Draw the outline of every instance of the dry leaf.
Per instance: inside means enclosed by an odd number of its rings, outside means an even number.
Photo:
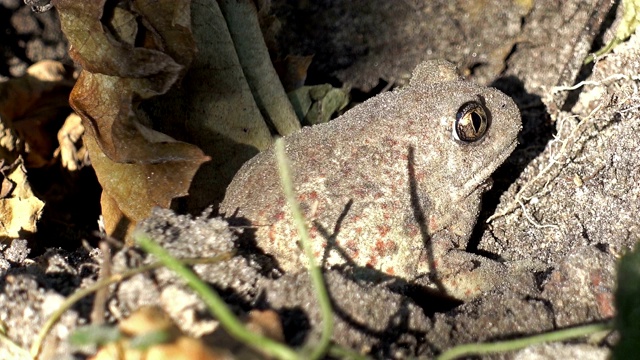
[[[191,162],[179,159],[175,161],[164,159],[161,163],[131,164],[114,162],[101,151],[93,138],[85,135],[84,142],[91,155],[91,162],[96,171],[97,177],[103,188],[101,201],[106,233],[126,234],[133,230],[136,222],[147,217],[154,206],[168,208],[173,197],[186,195],[192,177],[200,164],[197,160]]]
[[[306,80],[308,69],[313,59],[313,56],[300,56],[288,55],[282,60],[278,61],[274,61],[274,65],[283,84],[285,91],[289,93],[303,86]]]
[[[197,360],[230,359],[238,360],[265,359],[266,357],[245,344],[236,340],[219,327],[213,334],[206,336],[206,341],[189,337],[183,334],[169,316],[160,307],[148,306],[137,310],[128,318],[121,321],[118,327],[122,337],[120,341],[103,346],[92,360],[140,360],[144,359],[165,360],[181,360],[193,359]],[[245,325],[249,330],[277,341],[284,342],[284,337],[281,321],[277,313],[271,310],[262,311],[252,310],[245,321]],[[148,345],[145,349],[134,348],[133,344],[144,342]]]
[[[80,169],[88,164],[86,146],[83,146],[81,139],[84,133],[84,129],[81,118],[77,114],[73,113],[68,116],[63,125],[58,132],[57,136],[59,147],[54,154],[55,156],[59,156],[63,167],[72,172]]]
[[[271,310],[252,310],[244,320],[245,326],[251,331],[255,333],[269,338],[276,341],[284,342],[284,336],[281,319],[275,311]],[[244,343],[239,341],[234,338],[221,327],[218,327],[212,334],[207,337],[207,343],[211,346],[217,348],[223,348],[229,350],[233,355],[234,359],[238,360],[265,359],[269,357],[258,352],[253,348]]]
[[[55,135],[64,118],[70,112],[68,100],[69,93],[74,83],[72,72],[57,61],[45,60],[28,67],[26,75],[0,84],[0,152],[0,157],[12,163],[20,155],[25,156],[25,162],[28,167],[40,167],[50,163],[57,145]]]
[[[87,138],[94,138],[96,147],[109,159],[94,165],[104,190],[102,206],[108,232],[130,226],[148,215],[151,205],[168,206],[172,199],[190,193],[186,205],[189,211],[198,211],[221,200],[227,185],[243,163],[272,144],[273,138],[253,95],[279,132],[286,134],[300,127],[271,65],[258,25],[255,9],[250,2],[191,0],[133,0],[114,2],[112,6],[105,6],[106,0],[87,2],[71,0],[52,0],[60,15],[62,28],[70,43],[70,55],[84,67],[71,96],[71,104],[83,120]],[[176,184],[155,179],[172,173]],[[224,6],[228,19],[223,17],[219,4]],[[165,141],[160,132],[172,137]],[[140,166],[116,166],[108,162],[120,165],[133,164]],[[109,234],[120,238],[122,233]]]
[[[284,333],[279,315],[274,310],[252,310],[249,314],[246,325],[248,329],[254,332],[280,342],[284,342]]]
[[[151,121],[140,106],[143,101],[167,92],[181,75],[192,60],[195,49],[190,30],[189,0],[173,1],[154,1],[146,0],[121,2],[115,7],[105,7],[105,1],[80,2],[72,0],[59,0],[54,3],[60,15],[62,28],[70,43],[70,55],[84,67],[71,94],[71,105],[82,118],[85,131],[84,141],[91,155],[91,160],[103,190],[102,205],[106,230],[111,235],[124,238],[128,229],[147,216],[153,206],[169,207],[173,198],[187,195],[194,174],[201,164],[209,159],[197,146],[178,141],[167,135],[153,130]],[[171,117],[171,113],[165,113],[164,117]]]
[[[36,233],[36,223],[41,215],[44,203],[34,195],[27,181],[26,172],[22,158],[18,158],[13,164],[0,168],[0,173],[3,177],[2,184],[2,192],[3,196],[0,200],[0,239],[10,239],[23,238],[27,233]]]
[[[233,359],[225,350],[208,348],[201,340],[183,335],[167,314],[157,307],[142,307],[120,323],[119,328],[126,338],[118,342],[106,345],[91,359],[96,360],[141,360],[145,359],[164,360],[218,360]],[[146,349],[134,348],[130,346],[134,338],[156,333],[165,337],[164,341],[150,344]]]

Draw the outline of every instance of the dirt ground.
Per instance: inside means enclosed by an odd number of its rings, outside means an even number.
[[[495,277],[492,290],[468,303],[430,297],[408,284],[394,283],[374,284],[357,281],[341,270],[326,270],[325,275],[335,313],[334,342],[375,358],[390,359],[413,357],[430,358],[457,344],[501,340],[605,320],[614,316],[613,296],[617,258],[640,240],[637,215],[640,211],[640,159],[638,74],[640,70],[640,37],[635,34],[593,65],[581,66],[584,56],[610,40],[621,14],[621,5],[607,1],[526,2],[514,1],[505,6],[503,1],[359,1],[273,2],[274,13],[281,22],[280,52],[314,56],[306,81],[350,86],[353,100],[369,96],[392,85],[403,86],[415,65],[426,59],[445,58],[457,64],[465,78],[500,89],[512,97],[521,111],[523,126],[517,149],[493,176],[494,186],[484,197],[482,211],[467,251],[497,260],[505,266],[508,276]],[[5,325],[7,337],[27,350],[47,317],[73,292],[96,281],[102,261],[95,234],[99,202],[95,179],[88,168],[74,189],[73,202],[50,202],[75,209],[63,220],[49,218],[34,241],[18,240],[0,245],[0,319]],[[237,256],[220,264],[194,266],[198,275],[218,291],[237,314],[246,315],[252,310],[275,310],[281,320],[285,341],[293,347],[314,342],[320,337],[321,313],[307,272],[283,274],[269,266],[264,254],[239,248]],[[143,305],[160,305],[188,335],[210,337],[217,324],[201,301],[171,271],[160,269],[129,278],[110,287],[104,305],[106,321],[115,323]],[[18,77],[37,59],[54,59],[71,65],[54,11],[36,15],[18,1],[4,0],[0,4],[4,27],[2,77]],[[175,256],[206,257],[237,249],[237,235],[224,221],[208,214],[191,216],[158,209],[140,226]],[[66,340],[75,327],[90,323],[95,296],[86,297],[64,314],[45,341],[40,359],[85,359],[92,350],[71,347]],[[481,358],[518,359],[568,358],[607,359],[615,334],[593,341],[549,344]],[[152,262],[152,258],[135,249],[113,250],[112,273]],[[41,170],[29,175],[35,189],[47,194]],[[21,358],[11,348],[1,345],[2,358]]]

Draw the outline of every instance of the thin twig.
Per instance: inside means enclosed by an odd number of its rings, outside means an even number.
[[[94,299],[93,308],[90,317],[92,325],[100,325],[104,323],[105,319],[105,309],[109,292],[109,287],[104,287],[97,290]],[[99,272],[99,280],[107,278],[111,275],[111,250],[109,244],[105,241],[100,241],[99,247],[100,247],[102,257],[102,261]]]

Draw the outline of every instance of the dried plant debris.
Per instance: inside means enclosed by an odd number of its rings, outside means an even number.
[[[22,159],[18,158],[14,163],[0,167],[0,172],[2,179],[0,198],[0,239],[14,239],[23,237],[27,234],[36,232],[36,223],[41,215],[44,203],[34,195],[28,182],[27,183],[26,171]]]
[[[57,137],[59,146],[54,153],[55,156],[60,158],[61,165],[66,169],[72,172],[80,169],[90,164],[87,150],[82,141],[82,137],[84,133],[84,127],[81,118],[76,114],[72,112],[65,120],[64,124],[57,133]]]
[[[26,74],[20,78],[12,79],[0,84],[0,157],[8,162],[14,162],[19,155],[24,155],[25,163],[28,167],[41,167],[51,163],[54,151],[57,146],[55,134],[56,130],[70,111],[68,100],[69,94],[75,81],[71,69],[66,68],[59,61],[43,60],[29,67]]]
[[[174,198],[187,195],[193,176],[202,163],[210,159],[198,147],[175,139],[152,128],[151,120],[139,106],[142,101],[167,92],[189,65],[196,51],[190,28],[190,1],[142,1],[122,2],[116,7],[105,6],[106,1],[84,2],[63,0],[55,2],[64,32],[70,43],[70,56],[84,68],[71,94],[71,105],[82,118],[86,133],[84,141],[92,157],[92,163],[103,189],[102,204],[107,233],[122,236],[138,221],[146,217],[153,206],[168,207]]]
[[[49,11],[53,6],[50,1],[51,0],[24,0],[25,4],[31,6],[33,12],[40,13],[44,12]]]
[[[105,343],[91,360],[136,360],[140,359],[173,360],[185,360],[260,359],[265,357],[253,350],[245,344],[236,340],[219,327],[214,333],[207,337],[195,338],[182,333],[170,316],[159,307],[155,306],[142,306],[128,317],[120,322],[118,328],[90,326],[78,331],[72,336],[77,342],[88,343]],[[245,320],[245,324],[251,331],[280,341],[284,340],[279,316],[273,311],[259,311],[255,310],[250,312]]]
[[[116,237],[126,236],[137,222],[146,217],[153,206],[169,207],[174,198],[190,195],[185,205],[191,211],[198,211],[221,200],[226,187],[235,173],[244,162],[272,143],[272,130],[282,135],[298,130],[300,125],[271,64],[258,22],[258,14],[253,3],[220,2],[135,0],[119,2],[112,6],[104,0],[89,3],[66,0],[53,1],[59,13],[63,31],[70,42],[69,54],[83,69],[71,94],[71,104],[83,121],[86,142],[99,181],[103,188],[102,207],[107,232]]]
[[[303,56],[287,55],[283,60],[274,60],[274,66],[286,92],[289,93],[303,86],[305,83],[307,76],[308,69],[313,59],[313,56]]]
[[[192,359],[203,360],[210,360],[233,359],[223,350],[214,350],[208,347],[200,340],[182,334],[170,317],[158,307],[141,307],[129,317],[120,322],[118,329],[119,341],[111,342],[102,347],[92,360],[132,360],[145,359],[168,360],[188,360]],[[96,329],[92,329],[95,336],[100,334]]]

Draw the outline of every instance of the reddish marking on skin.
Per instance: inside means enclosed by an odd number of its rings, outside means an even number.
[[[382,256],[380,255],[384,254],[385,249],[385,245],[383,241],[381,240],[377,240],[375,246],[375,252],[378,256]]]
[[[422,250],[424,251],[420,251],[419,259],[418,262],[421,263],[427,263],[429,260],[428,256],[426,251]]]
[[[367,190],[363,188],[359,188],[355,190],[354,194],[356,198],[365,198],[367,194]]]
[[[268,236],[269,240],[271,244],[275,243],[277,235],[276,233],[275,226],[271,226],[269,227]]]
[[[390,226],[386,225],[378,225],[377,228],[381,237],[386,237],[389,232],[390,232],[391,228]]]
[[[371,258],[369,259],[371,260],[364,265],[368,268],[375,268],[375,264],[377,263],[377,259],[375,258]]]
[[[309,235],[312,239],[313,238],[317,237],[318,231],[317,227],[314,225],[312,225],[309,229]]]
[[[408,228],[408,234],[410,237],[414,237],[418,236],[419,232],[419,230],[417,226],[413,225],[409,225]]]
[[[475,292],[470,289],[467,289],[465,292],[466,297],[468,298],[472,297],[473,294],[478,292],[479,288],[478,290],[477,288]]]
[[[386,137],[383,141],[386,146],[392,147],[398,144],[398,141],[392,138]]]
[[[276,213],[274,217],[276,221],[281,221],[285,219],[285,213],[283,211],[279,211],[281,212]]]
[[[590,275],[590,281],[592,285],[599,313],[604,317],[609,317],[614,315],[615,311],[613,304],[613,295],[610,290],[602,285],[603,281],[601,272],[591,272]]]
[[[395,242],[389,240],[389,241],[378,240],[375,245],[375,247],[374,252],[380,257],[387,255],[387,254],[395,252],[397,248]]]
[[[351,260],[355,260],[358,257],[359,253],[359,245],[357,241],[353,239],[349,239],[344,245],[344,249],[347,255],[347,256],[351,258]]]
[[[309,195],[309,198],[313,200],[319,199],[318,198],[318,193],[316,191],[312,191]]]
[[[596,301],[599,312],[603,317],[610,317],[615,314],[615,310],[613,304],[613,295],[610,293],[599,293],[595,295]]]
[[[437,220],[435,216],[430,216],[429,218],[429,222],[428,227],[431,231],[431,229],[436,229],[438,228],[438,224]]]
[[[352,171],[351,167],[347,166],[344,166],[340,171],[343,176],[343,177],[347,177],[347,178],[351,176]]]
[[[389,275],[393,275],[391,276],[395,275],[395,272],[393,267],[389,267],[386,269],[386,273]]]

